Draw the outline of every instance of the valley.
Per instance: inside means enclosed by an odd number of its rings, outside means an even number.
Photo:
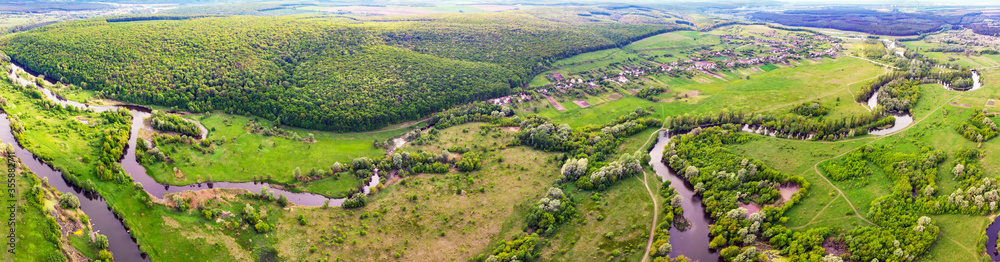
[[[16,239],[7,256],[17,261],[539,261],[988,261],[996,259],[998,185],[996,105],[1000,90],[997,37],[983,34],[989,19],[971,23],[956,17],[989,17],[992,13],[923,14],[915,27],[859,29],[856,24],[833,24],[833,29],[795,22],[810,16],[829,16],[831,11],[785,11],[781,14],[703,11],[657,5],[529,5],[341,6],[244,3],[185,7],[152,14],[74,19],[1,36],[0,134],[14,194],[0,200],[16,202],[10,224],[0,225]],[[836,10],[892,22],[899,18],[874,11]]]

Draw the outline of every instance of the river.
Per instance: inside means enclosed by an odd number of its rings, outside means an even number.
[[[19,145],[11,131],[7,116],[4,112],[0,118],[0,138],[3,142],[14,146],[16,154],[29,169],[40,176],[48,179],[49,183],[60,191],[76,195],[81,201],[81,208],[88,216],[95,231],[107,236],[109,240],[110,249],[117,261],[148,261],[147,255],[140,252],[137,244],[116,214],[112,212],[104,199],[94,192],[86,192],[67,183],[60,172],[56,171]],[[167,193],[175,193],[190,190],[199,190],[215,188],[228,188],[245,189],[251,192],[259,192],[260,188],[267,186],[272,193],[285,196],[293,204],[305,206],[323,206],[328,200],[330,206],[340,206],[345,199],[334,199],[311,193],[295,193],[270,187],[267,183],[248,182],[244,183],[220,182],[175,186],[160,184],[147,174],[145,168],[137,162],[135,152],[139,131],[145,126],[143,119],[150,116],[152,111],[145,107],[134,105],[93,106],[65,99],[45,88],[36,86],[49,100],[63,105],[100,112],[122,108],[129,110],[133,117],[130,132],[129,143],[124,156],[120,161],[124,170],[137,182],[142,183],[146,191],[153,196],[161,198]],[[8,76],[14,83],[35,86],[35,82],[19,77],[16,72],[24,72],[36,77],[35,73],[25,70],[19,65],[11,63],[12,69]],[[376,168],[371,180],[363,189],[364,194],[368,194],[371,187],[378,185],[380,179]],[[208,131],[199,124],[205,138]]]
[[[994,220],[988,227],[986,230],[987,241],[986,244],[986,252],[992,259],[992,261],[1000,261],[1000,253],[997,252],[997,237],[1000,232],[1000,215],[994,219]]]
[[[712,220],[706,213],[700,196],[695,196],[693,186],[677,175],[662,162],[663,156],[663,150],[670,140],[669,132],[661,131],[656,144],[649,153],[651,157],[650,165],[664,181],[669,180],[678,193],[683,199],[681,206],[684,211],[684,216],[690,224],[683,232],[676,227],[672,227],[670,231],[670,242],[672,249],[671,257],[683,255],[694,261],[723,261],[720,255],[709,249],[709,244],[711,240],[709,233],[709,226]]]
[[[874,130],[870,130],[869,134],[880,136],[889,134],[903,129],[910,125],[915,121],[911,114],[903,115],[905,114],[893,114],[895,121],[892,127],[886,129]],[[979,75],[977,71],[973,70],[972,72],[973,86],[970,90],[955,90],[951,89],[945,85],[943,85],[945,89],[962,92],[972,91],[977,90],[982,88]],[[867,104],[870,109],[875,110],[878,104],[878,91],[877,89],[869,99]]]
[[[895,121],[892,127],[885,129],[869,130],[869,134],[880,136],[890,134],[897,131],[901,130],[905,128],[914,122],[914,119],[912,115],[897,114],[893,114]],[[869,99],[867,105],[871,110],[875,110],[878,105],[878,96],[879,90],[876,90]]]

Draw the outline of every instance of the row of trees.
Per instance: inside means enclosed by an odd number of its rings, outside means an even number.
[[[97,177],[103,180],[110,180],[114,179],[120,182],[131,182],[131,177],[124,172],[119,161],[123,156],[128,145],[129,135],[129,127],[131,123],[132,115],[125,109],[118,109],[120,110],[102,112],[101,115],[108,123],[119,128],[104,129],[101,135],[100,145],[98,153],[99,162],[96,171]]]
[[[662,121],[656,118],[648,117],[652,112],[642,108],[638,108],[631,113],[623,115],[608,123],[601,125],[588,125],[575,130],[566,124],[556,125],[541,117],[532,115],[522,119],[520,123],[521,131],[516,134],[515,144],[527,145],[540,150],[566,152],[568,156],[576,156],[580,158],[587,158],[591,161],[602,161],[608,156],[613,154],[624,139],[650,127],[658,127],[662,125]]]
[[[195,123],[187,121],[180,116],[167,114],[161,111],[156,111],[150,118],[150,122],[154,129],[169,132],[175,132],[194,137],[200,137],[201,133],[199,128]]]
[[[695,115],[687,114],[670,117],[666,120],[671,132],[687,132],[699,127],[716,126],[728,124],[746,125],[754,129],[762,128],[774,133],[779,137],[785,137],[806,138],[811,135],[813,140],[832,140],[852,137],[867,134],[868,130],[892,124],[896,119],[892,116],[888,116],[878,111],[863,115],[853,115],[838,119],[816,119],[796,114],[779,114],[734,112],[723,110],[716,114],[707,114]]]
[[[809,117],[820,116],[826,115],[829,111],[829,107],[819,102],[806,102],[795,106],[791,109],[791,113]]]

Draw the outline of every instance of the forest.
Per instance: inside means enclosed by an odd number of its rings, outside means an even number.
[[[652,24],[627,24],[609,21],[562,18],[539,10],[482,15],[446,14],[387,21],[347,22],[341,19],[311,19],[307,17],[209,17],[133,22],[111,22],[152,19],[151,17],[96,19],[69,22],[43,27],[0,40],[0,47],[14,61],[60,81],[96,91],[99,97],[134,103],[159,105],[192,112],[222,111],[235,114],[252,115],[296,127],[335,131],[357,131],[378,129],[390,124],[421,118],[456,105],[506,95],[549,66],[552,61],[575,54],[623,45],[646,36],[687,27],[674,23]]]
[[[883,12],[865,9],[853,8],[829,8],[831,9],[807,10],[796,10],[781,12],[756,12],[751,14],[752,18],[792,26],[801,26],[827,28],[868,33],[880,35],[901,36],[917,35],[937,31],[940,26],[946,24],[955,24],[960,23],[965,15],[941,15],[930,13]],[[979,15],[974,13],[966,15]]]

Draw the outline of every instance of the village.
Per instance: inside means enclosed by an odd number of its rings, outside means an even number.
[[[657,55],[649,55],[638,50],[640,59],[628,59],[610,64],[606,67],[588,70],[571,75],[564,75],[556,70],[543,74],[550,84],[534,87],[537,93],[547,96],[552,92],[567,94],[578,91],[580,96],[584,94],[593,95],[618,88],[622,88],[636,96],[645,84],[637,86],[633,83],[644,83],[657,76],[667,76],[671,78],[689,80],[700,74],[720,80],[726,80],[723,72],[744,69],[750,69],[756,72],[773,70],[779,66],[795,66],[798,60],[810,59],[818,61],[824,58],[837,58],[842,50],[841,40],[825,35],[783,31],[787,34],[780,34],[775,30],[759,33],[750,33],[740,29],[714,31],[721,43],[705,47],[686,49],[676,55],[670,54],[662,56],[675,58],[671,63],[656,62]]]
[[[954,52],[956,53],[989,50],[986,52],[1000,50],[1000,38],[993,36],[977,34],[967,29],[949,31],[944,34],[925,37],[924,42],[929,43],[933,43],[941,45],[940,47],[935,47],[927,49],[927,51],[938,52]]]

